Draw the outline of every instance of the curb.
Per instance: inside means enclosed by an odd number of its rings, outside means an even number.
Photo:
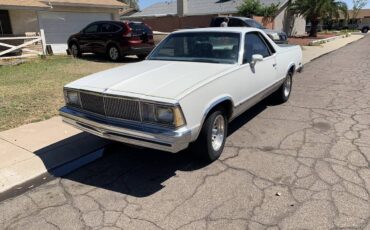
[[[339,48],[326,53],[312,59],[308,62],[306,64],[310,63],[322,57],[330,54],[336,51],[349,45],[359,41],[365,38],[365,36],[359,39],[348,43],[342,47]]]
[[[308,46],[313,46],[322,44],[337,40],[338,39],[346,38],[351,36],[353,34],[349,33],[346,35],[341,35],[333,37],[322,39],[316,40],[309,42]]]
[[[74,171],[95,161],[103,157],[106,145],[104,147],[96,150],[92,152],[86,154],[76,159],[74,159],[61,165],[49,170],[49,171],[42,174],[21,184],[15,186],[1,193],[0,194],[0,202],[20,195],[34,188],[51,181],[59,177],[62,177]]]

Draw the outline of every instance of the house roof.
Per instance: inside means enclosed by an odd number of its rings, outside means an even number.
[[[197,15],[220,14],[224,14],[235,13],[238,11],[237,8],[239,6],[245,1],[243,0],[188,0],[188,11],[187,15]],[[149,16],[172,15],[177,15],[177,0],[168,0],[168,1],[156,3],[146,8],[141,11],[130,16],[132,17],[144,17]],[[285,4],[288,0],[261,0],[261,3],[265,5],[269,5],[273,3],[280,3],[281,6]]]
[[[95,7],[114,8],[122,8],[126,5],[125,4],[116,0],[49,0],[0,0],[0,7],[11,8],[46,8],[50,7],[50,3],[52,5],[75,6]]]

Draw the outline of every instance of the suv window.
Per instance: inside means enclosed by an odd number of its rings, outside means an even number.
[[[102,24],[101,28],[101,32],[106,33],[111,33],[118,32],[120,29],[121,28],[113,24],[105,23],[106,24]]]
[[[89,25],[84,31],[84,33],[97,33],[98,31],[99,25],[97,24],[92,24],[94,25]]]
[[[211,23],[211,27],[220,27],[221,24],[225,19],[226,18],[218,17],[214,19],[213,19]]]
[[[229,27],[245,27],[245,25],[242,20],[233,18],[231,18],[228,24]]]
[[[261,55],[265,58],[271,55],[269,49],[261,38],[260,36],[262,36],[257,32],[250,32],[252,33],[247,33],[245,37],[245,41],[244,52],[243,63],[250,63],[252,60],[252,56],[256,54],[260,54]]]
[[[152,34],[152,32],[150,28],[143,23],[131,22],[130,24],[129,22],[129,27],[132,29],[134,34],[141,34],[145,33],[148,34]]]

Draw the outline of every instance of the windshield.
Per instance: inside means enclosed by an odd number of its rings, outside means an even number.
[[[250,20],[245,20],[246,23],[251,27],[257,28],[260,29],[265,29],[265,27],[261,25],[261,24],[254,20],[252,20],[248,19]]]
[[[148,59],[151,60],[162,60],[198,62],[234,64],[238,61],[239,48],[240,44],[240,33],[211,32],[190,32],[188,33],[180,33],[172,34],[161,43],[153,52]]]

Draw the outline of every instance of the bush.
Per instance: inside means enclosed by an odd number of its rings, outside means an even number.
[[[259,1],[261,0],[245,0],[243,4],[242,5],[238,7],[238,13],[243,16],[249,17],[256,16],[260,16],[268,18],[274,18],[277,14],[279,7],[280,3],[274,4],[274,3],[268,6],[264,5]]]

